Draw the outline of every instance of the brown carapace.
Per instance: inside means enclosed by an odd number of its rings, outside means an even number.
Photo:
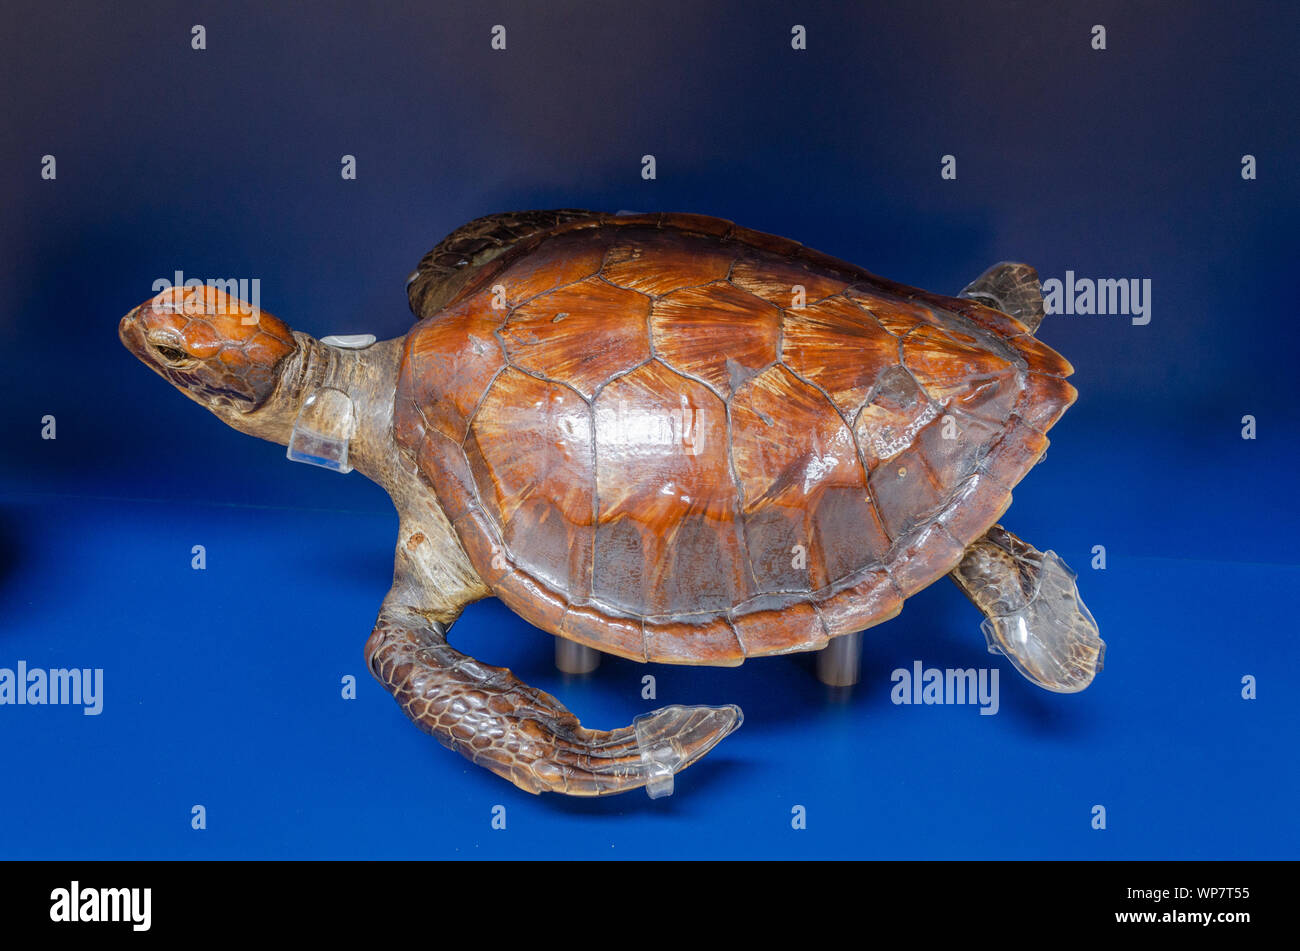
[[[396,439],[418,461],[482,579],[514,610],[537,627],[623,657],[670,663],[737,664],[749,656],[811,649],[894,616],[905,598],[949,572],[1008,506],[1013,488],[1048,445],[1044,433],[1074,400],[1070,365],[1010,318],[973,301],[934,296],[894,284],[785,240],[696,215],[581,218],[544,231],[483,267],[452,301],[428,314],[409,334],[395,403]]]
[[[1062,693],[1083,689],[1099,668],[1104,647],[1063,563],[996,526],[1015,485],[1046,451],[1048,431],[1074,399],[1069,363],[1033,336],[1043,312],[1035,273],[1024,265],[997,265],[954,298],[899,285],[787,240],[695,214],[615,215],[565,209],[491,216],[465,225],[431,251],[407,284],[417,323],[406,337],[351,351],[293,332],[296,349],[273,362],[276,390],[252,407],[215,406],[199,384],[224,370],[187,353],[185,377],[172,372],[178,353],[149,344],[142,308],[122,320],[122,339],[143,359],[240,430],[287,444],[313,395],[327,389],[349,410],[350,461],[390,492],[401,516],[394,583],[366,649],[371,669],[421,728],[527,790],[596,795],[656,783],[699,758],[741,722],[737,707],[669,707],[613,732],[587,730],[554,698],[459,653],[446,642],[447,630],[468,602],[494,594],[530,623],[562,638],[639,661],[736,666],[748,657],[813,649],[897,615],[905,599],[948,573],[984,613],[987,642],[1034,682]],[[288,333],[267,314],[278,341]]]

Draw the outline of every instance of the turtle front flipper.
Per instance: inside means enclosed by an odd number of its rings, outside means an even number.
[[[634,725],[610,731],[587,730],[554,696],[523,683],[507,669],[485,665],[449,646],[444,625],[401,603],[395,588],[387,599],[365,650],[370,672],[391,692],[409,719],[445,745],[532,793],[549,791],[582,796],[608,795],[649,785],[652,798],[672,792],[672,775],[695,762],[742,723],[739,707],[670,706],[639,717]]]
[[[1041,552],[996,524],[969,548],[950,577],[986,616],[981,625],[991,652],[1005,654],[1016,668],[1033,683],[1056,692],[1078,692],[1087,686],[1102,667],[1105,647],[1092,616],[1079,597],[1075,575],[1053,551]]]

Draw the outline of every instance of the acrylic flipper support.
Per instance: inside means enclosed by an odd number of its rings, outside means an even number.
[[[645,789],[651,800],[673,795],[675,773],[697,759],[741,725],[744,715],[738,706],[730,705],[717,707],[672,705],[636,717],[633,722],[640,760],[639,768],[646,778]],[[708,738],[708,745],[700,745],[698,741],[702,737]]]
[[[1004,614],[987,616],[981,625],[990,653],[1005,655],[1020,673],[1043,688],[1056,692],[1071,693],[1084,690],[1102,668],[1106,645],[1099,635],[1097,624],[1080,597],[1076,583],[1077,575],[1051,550],[1043,552],[1036,587],[1023,605]]]

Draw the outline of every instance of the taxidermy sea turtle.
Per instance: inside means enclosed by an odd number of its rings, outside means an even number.
[[[1036,273],[1024,264],[997,264],[954,299],[899,285],[792,242],[709,217],[683,214],[617,215],[563,209],[488,216],[458,229],[425,257],[406,288],[417,323],[402,339],[311,338],[264,312],[246,316],[220,292],[178,288],[160,294],[121,319],[120,338],[132,353],[191,398],[242,432],[287,445],[290,457],[366,474],[389,492],[401,517],[393,581],[365,650],[369,668],[419,728],[528,791],[600,796],[655,783],[694,762],[740,724],[736,707],[665,707],[613,732],[587,729],[554,697],[453,649],[447,632],[467,604],[493,594],[528,622],[561,638],[642,662],[736,666],[749,657],[811,650],[896,616],[906,598],[948,574],[981,610],[988,644],[1039,686],[1066,693],[1083,689],[1099,669],[1104,647],[1066,567],[1052,552],[1039,552],[998,525],[1014,487],[1048,447],[1045,434],[1075,398],[1068,362],[1033,336],[1044,314]]]

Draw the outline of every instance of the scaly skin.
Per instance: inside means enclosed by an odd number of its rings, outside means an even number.
[[[266,312],[253,315],[251,306],[216,289],[179,287],[168,290],[143,303],[120,322],[120,337],[131,352],[189,397],[210,408],[245,410],[261,407],[277,386],[277,366],[298,348],[291,331],[283,322]],[[158,360],[158,354],[175,353],[176,360]]]
[[[370,672],[391,692],[408,719],[447,747],[531,793],[554,792],[580,796],[596,796],[623,792],[644,786],[649,776],[640,752],[660,742],[672,743],[682,769],[692,764],[741,724],[739,708],[671,707],[656,711],[641,728],[641,739],[633,726],[608,731],[588,730],[552,695],[523,683],[507,669],[485,665],[455,650],[447,643],[445,627],[409,608],[386,604],[365,647]]]

